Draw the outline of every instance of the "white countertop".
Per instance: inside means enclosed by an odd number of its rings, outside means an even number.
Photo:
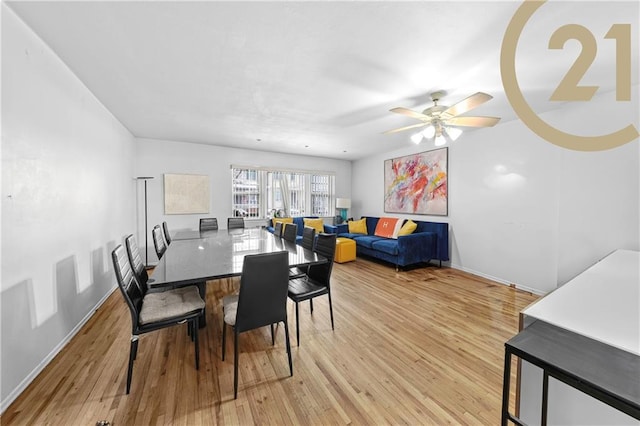
[[[640,356],[640,251],[617,250],[612,253],[570,281],[522,311],[526,315],[608,344]]]

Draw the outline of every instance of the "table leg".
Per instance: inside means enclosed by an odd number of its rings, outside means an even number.
[[[548,399],[548,390],[549,374],[545,369],[543,372],[542,406],[541,419],[541,426],[547,426]]]
[[[502,413],[501,426],[507,426],[509,417],[509,400],[510,384],[511,354],[509,350],[505,347],[505,361],[504,365],[503,388]]]

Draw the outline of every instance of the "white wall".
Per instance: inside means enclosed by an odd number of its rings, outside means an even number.
[[[640,175],[640,145],[638,140],[612,150],[595,152],[571,151],[548,143],[529,130],[519,119],[490,128],[474,130],[463,135],[449,147],[449,217],[402,215],[420,220],[448,222],[450,227],[451,266],[542,294],[564,283],[616,248],[640,249]],[[640,128],[637,95],[632,104],[619,103],[618,107],[601,108],[603,101],[613,95],[605,93],[582,105],[572,105],[541,115],[544,119],[569,132],[587,135],[605,134],[630,123]],[[353,215],[383,216],[383,161],[387,159],[436,148],[426,143],[416,146],[408,142],[406,146],[394,152],[373,156],[353,163]],[[598,120],[588,119],[596,115]],[[631,89],[638,94],[636,86]]]
[[[638,140],[612,150],[597,152],[579,152],[563,150],[560,157],[559,182],[558,193],[561,200],[558,227],[558,284],[564,284],[606,255],[618,248],[639,250],[640,242],[640,141]],[[618,110],[608,107],[602,121],[594,123],[592,127],[606,134],[631,122],[640,130],[639,86],[633,86],[634,102],[630,105],[619,104]],[[566,116],[565,124],[577,128],[590,123],[583,118],[593,116],[587,105],[582,105]],[[604,94],[595,103],[603,102]],[[610,118],[613,123],[606,123]]]
[[[109,113],[49,48],[2,3],[2,183],[0,316],[2,320],[0,360],[0,407],[3,411],[115,287],[109,252],[134,229],[143,245],[141,182],[134,181],[135,176],[155,176],[149,183],[149,225],[167,221],[173,229],[197,227],[199,215],[163,215],[162,178],[163,173],[194,173],[211,175],[211,214],[224,220],[229,214],[231,180],[228,166],[232,163],[336,172],[336,195],[352,199],[351,216],[383,215],[383,160],[434,147],[409,145],[397,151],[353,162],[260,152],[167,141],[137,140]],[[413,216],[417,219],[450,222],[452,266],[544,293],[565,282],[615,248],[639,249],[640,150],[638,141],[610,151],[581,153],[554,147],[536,136],[518,120],[465,134],[450,149],[449,180],[451,214],[447,217]],[[565,107],[544,116],[590,135],[616,126],[615,117],[638,124],[637,94],[631,116],[599,107],[597,100],[578,106]],[[591,119],[595,110],[600,120]]]
[[[260,166],[304,170],[314,170],[334,172],[336,176],[336,194],[340,197],[351,197],[351,162],[349,161],[266,152],[190,143],[147,139],[138,139],[136,161],[136,176],[154,176],[147,184],[148,201],[149,250],[148,254],[150,264],[157,261],[151,237],[150,229],[155,225],[166,221],[170,230],[183,229],[197,229],[200,217],[217,217],[221,228],[226,228],[226,218],[231,215],[231,164]],[[210,214],[164,215],[163,176],[166,173],[202,174],[210,176]],[[138,185],[138,208],[140,212],[138,223],[138,242],[144,254],[144,225],[143,182]]]
[[[1,407],[3,411],[59,350],[116,286],[109,253],[135,225],[133,163],[135,139],[94,97],[69,69],[6,5],[2,2],[2,152],[1,303]]]

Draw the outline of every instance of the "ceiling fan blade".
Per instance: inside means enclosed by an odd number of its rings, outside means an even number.
[[[445,120],[446,125],[473,127],[491,127],[499,122],[500,118],[496,117],[455,117]]]
[[[389,134],[411,129],[425,126],[430,123],[418,123],[420,124],[416,124],[399,128],[383,132],[383,134]]]
[[[393,112],[414,118],[420,119],[423,120],[430,120],[430,117],[427,116],[421,113],[407,108],[401,107],[397,107],[392,109],[389,111]]]
[[[472,95],[453,105],[446,110],[442,113],[443,117],[448,115],[454,117],[458,115],[462,114],[473,109],[490,100],[494,97],[490,95],[482,92],[478,92]]]

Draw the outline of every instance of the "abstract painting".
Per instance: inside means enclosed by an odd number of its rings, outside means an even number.
[[[384,204],[384,211],[390,213],[401,213],[448,216],[448,193],[447,186],[448,148],[439,149],[387,160],[384,163],[384,183],[385,187]]]

